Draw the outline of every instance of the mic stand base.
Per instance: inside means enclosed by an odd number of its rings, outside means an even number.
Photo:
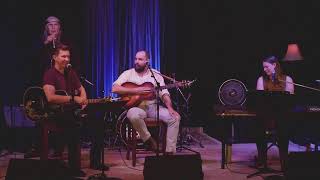
[[[191,152],[193,152],[197,154],[201,154],[199,152],[191,149],[191,148],[181,145],[181,146],[176,148],[179,150],[176,150],[181,152],[183,148],[184,149],[187,150]]]
[[[187,134],[186,138],[188,139],[186,140],[190,139],[195,142],[198,143],[201,148],[205,148],[204,147],[201,141],[197,139],[190,134]]]
[[[90,176],[89,176],[87,180],[121,180],[123,179],[111,177],[107,177],[105,174],[101,173],[102,174],[97,174]]]
[[[189,133],[188,134],[188,130],[187,132],[182,134],[182,135],[180,134],[179,142],[178,143],[178,147],[177,147],[178,149],[183,148],[183,144],[188,144],[186,145],[190,146],[189,140],[190,142],[190,140],[197,143],[202,148],[204,148],[204,146],[201,141],[196,138]],[[179,132],[182,132],[182,130],[181,128]]]
[[[106,170],[109,170],[109,167],[105,165],[104,160],[104,147],[105,149],[104,141],[104,137],[100,137],[99,143],[101,143],[99,148],[97,146],[94,148],[99,150],[96,150],[100,153],[99,156],[100,159],[98,160],[100,161],[98,165],[97,169],[101,168],[101,172],[100,174],[96,174],[91,176],[89,176],[87,180],[106,180],[108,179],[106,174],[105,173]],[[105,128],[103,128],[103,135],[105,132]],[[93,151],[93,153],[89,155],[94,155],[94,153],[96,151]],[[91,148],[90,152],[92,150]],[[94,156],[93,158],[95,158]],[[105,124],[104,125],[105,127]]]
[[[97,174],[95,175],[89,176],[87,180],[106,180],[109,178],[103,173],[99,174]]]
[[[265,174],[276,173],[280,173],[283,171],[275,170],[266,166],[265,167],[259,168],[258,167],[258,171],[254,173],[248,175],[247,178],[249,178],[260,175],[261,174]]]

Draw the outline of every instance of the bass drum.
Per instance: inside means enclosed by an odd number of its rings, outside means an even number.
[[[128,120],[127,119],[127,111],[129,110],[126,110],[124,111],[118,116],[116,124],[117,134],[118,137],[120,137],[120,139],[124,144],[126,147],[128,143],[127,144],[128,139],[127,141],[128,134],[127,127],[126,125]]]
[[[245,103],[246,99],[247,88],[246,87],[242,82],[236,79],[230,79],[226,81],[220,86],[218,94],[220,102],[224,105],[234,106],[238,105],[242,105]]]

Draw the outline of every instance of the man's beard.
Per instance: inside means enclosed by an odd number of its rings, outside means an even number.
[[[135,71],[139,73],[143,72],[145,68],[145,65],[144,67],[137,65],[135,65]]]

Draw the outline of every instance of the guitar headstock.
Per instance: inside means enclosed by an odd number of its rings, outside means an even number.
[[[196,80],[196,79],[191,81],[187,80],[181,80],[183,81],[179,82],[179,86],[181,87],[188,88],[186,87],[191,87],[191,86]]]

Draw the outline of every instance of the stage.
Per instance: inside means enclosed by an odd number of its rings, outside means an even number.
[[[191,135],[202,142],[203,148],[195,141],[190,141],[178,149],[177,154],[193,154],[195,153],[182,147],[186,147],[200,153],[202,161],[202,168],[205,180],[218,179],[228,180],[241,179],[247,179],[246,176],[257,171],[253,166],[254,164],[254,157],[257,153],[255,144],[234,144],[232,147],[232,155],[231,162],[223,169],[221,169],[221,143],[215,139],[203,133],[197,133],[193,132]],[[124,148],[106,146],[105,151],[105,164],[111,167],[110,169],[104,173],[109,177],[126,180],[140,180],[144,179],[143,174],[145,156],[154,155],[156,154],[139,154],[137,157],[137,164],[135,168],[131,164],[131,160],[126,160],[125,155],[126,153]],[[8,152],[8,154],[0,158],[0,179],[5,179],[8,165],[11,158],[23,159],[23,153],[15,152]],[[83,171],[86,173],[86,177],[80,179],[86,179],[95,174],[102,173],[100,171],[89,169],[89,148],[82,148],[81,166]],[[277,147],[272,147],[268,153],[268,163],[269,167],[279,170],[280,166]],[[290,143],[289,151],[305,151],[305,147]],[[274,174],[264,174],[250,178],[253,180],[257,180],[272,176],[274,178]],[[63,155],[67,157],[67,154]]]

